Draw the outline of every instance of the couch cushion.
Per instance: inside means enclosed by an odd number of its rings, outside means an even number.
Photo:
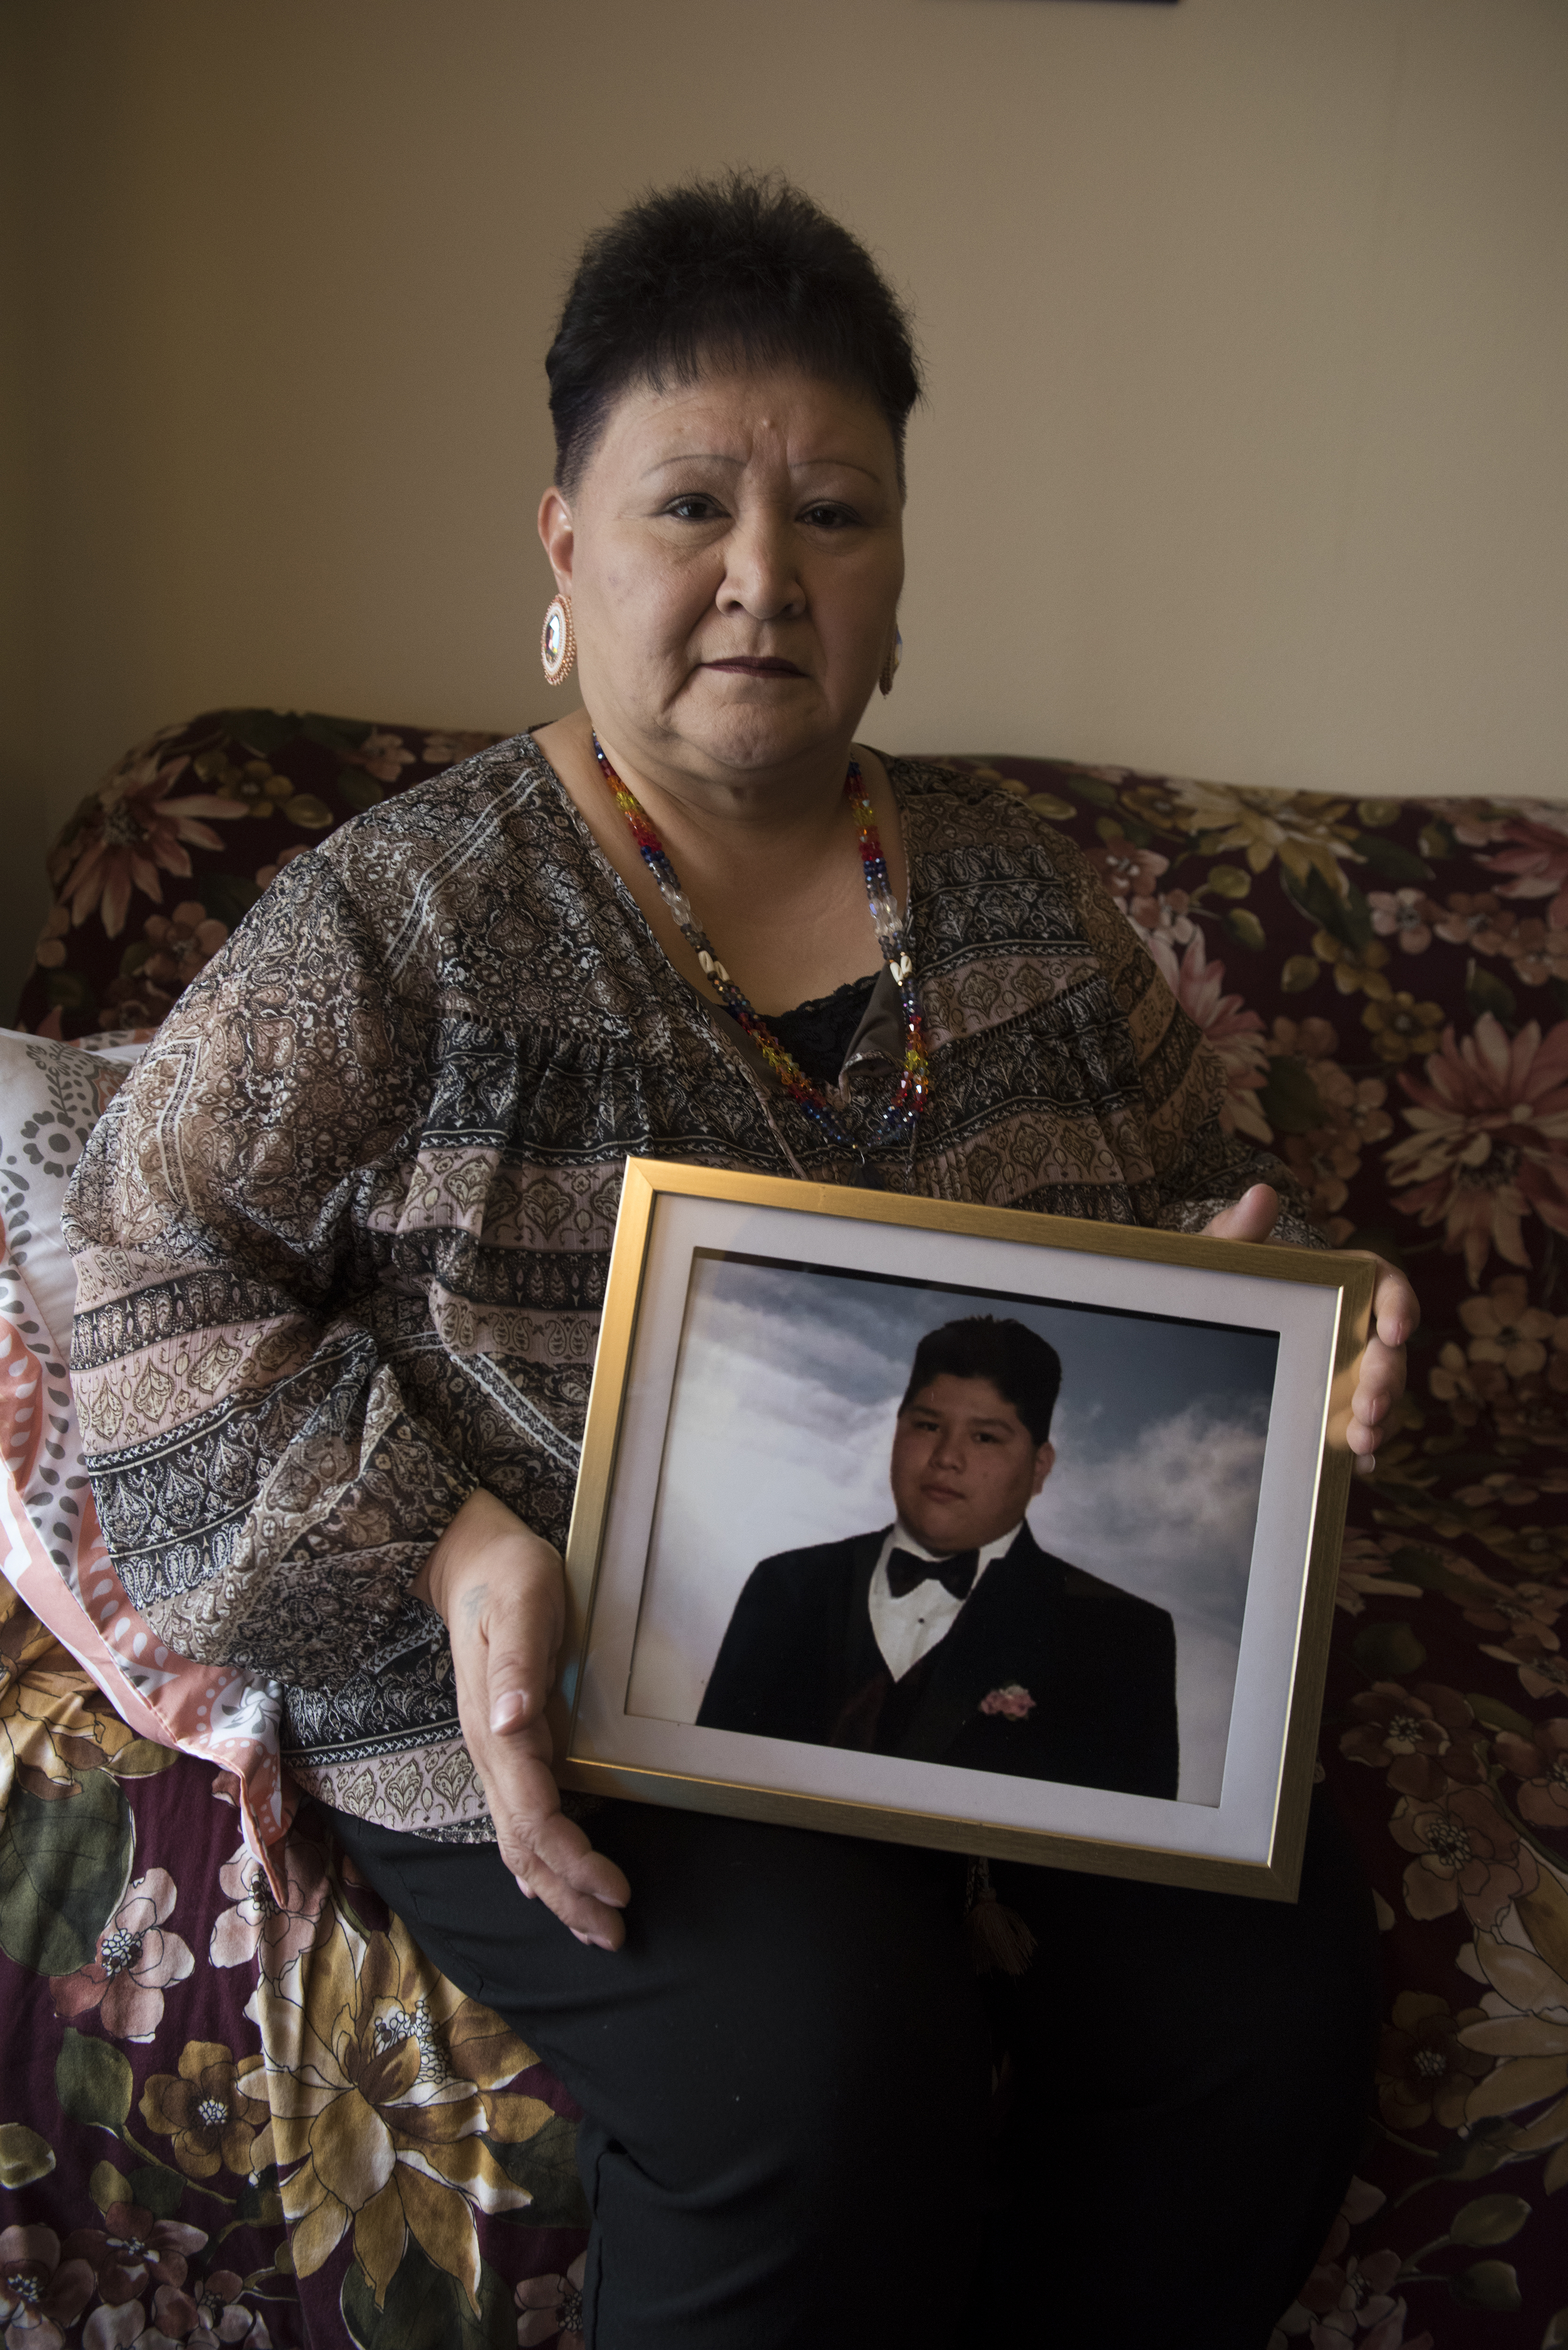
[[[282,1832],[286,1810],[277,1759],[278,1700],[265,1682],[234,1669],[201,1666],[170,1649],[130,1604],[105,1548],[88,1478],[67,1368],[76,1281],[59,1228],[65,1186],[91,1130],[142,1047],[130,1037],[107,1038],[96,1053],[63,1042],[0,1031],[0,1568],[41,1622],[78,1661],[140,1737],[199,1756],[234,1774],[248,1836],[259,1858]]]
[[[49,853],[48,870],[57,896],[18,1008],[18,1024],[36,1033],[74,1038],[101,1029],[156,1025],[282,864],[304,852],[347,818],[498,739],[494,734],[386,725],[308,713],[254,710],[215,712],[163,730],[135,747],[79,805]]]

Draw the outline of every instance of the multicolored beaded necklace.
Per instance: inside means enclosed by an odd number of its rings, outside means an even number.
[[[595,733],[592,739],[598,766],[671,915],[728,1010],[756,1046],[785,1091],[835,1145],[858,1151],[833,1115],[822,1089],[810,1079],[713,955],[710,941],[697,920],[664,847],[642,807],[609,762]],[[891,889],[873,808],[865,792],[858,761],[851,759],[843,791],[856,822],[870,911],[884,958],[899,990],[905,1029],[903,1068],[877,1139],[884,1141],[912,1136],[929,1097],[929,1066],[911,954]]]

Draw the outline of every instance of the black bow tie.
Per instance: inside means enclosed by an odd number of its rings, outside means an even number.
[[[961,1600],[966,1599],[974,1584],[979,1564],[979,1549],[965,1550],[940,1562],[924,1559],[896,1546],[891,1552],[887,1565],[887,1577],[891,1596],[901,1599],[926,1579],[939,1580],[952,1596]]]

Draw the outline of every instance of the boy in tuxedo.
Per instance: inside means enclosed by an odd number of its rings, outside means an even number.
[[[1175,1799],[1179,1769],[1174,1626],[1168,1613],[1040,1549],[1024,1519],[1056,1460],[1048,1432],[1061,1378],[1060,1358],[1044,1339],[1017,1321],[973,1315],[944,1326],[920,1339],[897,1423],[889,1472],[898,1516],[892,1527],[765,1558],[750,1575],[732,1613],[697,1718],[703,1726]]]

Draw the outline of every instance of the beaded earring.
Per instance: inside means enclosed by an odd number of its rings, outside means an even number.
[[[564,682],[574,666],[576,648],[569,598],[558,593],[547,607],[541,635],[541,659],[547,684],[556,687]]]
[[[896,626],[893,644],[884,663],[878,680],[880,692],[885,697],[890,694],[896,675],[901,661],[902,641],[901,631]]]

